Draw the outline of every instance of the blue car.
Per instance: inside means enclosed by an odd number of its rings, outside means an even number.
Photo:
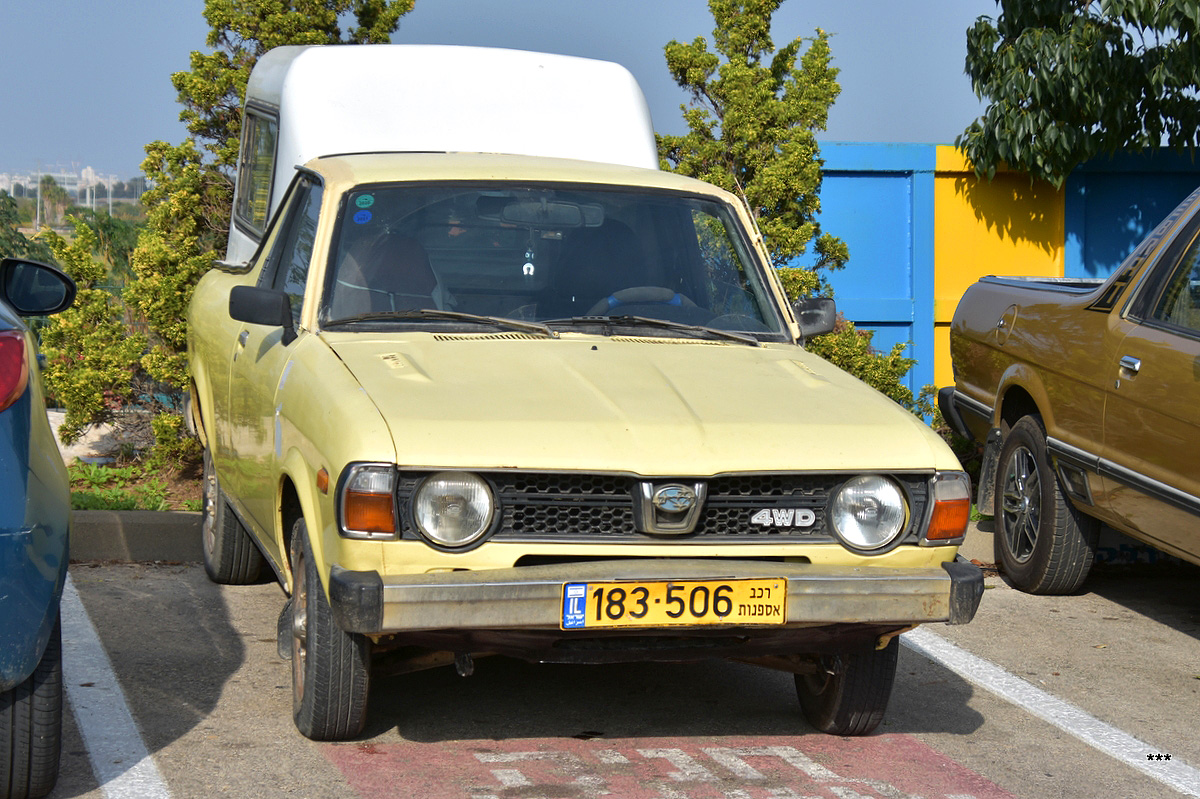
[[[8,257],[0,262],[0,799],[42,797],[52,789],[57,778],[61,742],[62,674],[59,603],[67,571],[70,504],[67,472],[46,415],[34,339],[21,317],[43,316],[67,309],[75,298],[74,282],[56,267]]]

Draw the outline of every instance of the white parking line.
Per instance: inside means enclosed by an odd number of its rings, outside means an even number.
[[[1081,740],[1088,745],[1136,769],[1175,790],[1192,797],[1200,797],[1200,770],[1178,760],[1151,760],[1150,757],[1162,751],[1092,716],[1076,706],[1042,690],[996,665],[972,654],[928,630],[922,628],[901,635],[901,641],[905,646],[942,665],[972,683],[1010,702]]]
[[[142,740],[104,650],[89,619],[69,574],[63,592],[60,612],[64,652],[63,676],[68,699],[101,789],[108,799],[169,799],[170,793]]]

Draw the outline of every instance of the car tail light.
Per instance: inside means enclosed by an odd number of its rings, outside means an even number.
[[[961,472],[950,472],[937,475],[933,481],[933,494],[934,504],[929,526],[925,536],[928,541],[946,542],[955,539],[960,539],[965,535],[970,515],[970,481],[966,474]]]
[[[0,411],[7,409],[22,395],[28,383],[29,371],[24,334],[19,331],[0,331]]]

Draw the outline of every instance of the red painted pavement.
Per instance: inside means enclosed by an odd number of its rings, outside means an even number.
[[[612,797],[619,799],[906,799],[913,796],[925,799],[1011,799],[1012,794],[908,735],[891,734],[862,738],[840,738],[822,735],[791,737],[728,737],[649,739],[525,739],[386,744],[334,744],[322,746],[323,752],[361,796],[373,799],[542,799]]]

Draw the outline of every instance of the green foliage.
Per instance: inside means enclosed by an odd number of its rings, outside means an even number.
[[[967,32],[966,71],[978,96],[990,102],[983,114],[956,139],[981,176],[992,177],[1002,162],[1060,187],[1074,167],[1090,158],[1123,150],[1155,149],[1163,143],[1176,149],[1200,145],[1200,104],[1196,100],[1196,88],[1200,83],[1200,8],[1194,0],[998,0],[1002,13],[995,19],[981,16]]]
[[[86,223],[76,218],[74,222],[74,240],[69,242],[57,233],[48,230],[39,235],[65,270],[76,282],[78,290],[73,307],[52,317],[41,330],[41,349],[46,361],[43,377],[48,393],[67,411],[58,435],[64,444],[73,442],[91,425],[111,420],[115,413],[129,406],[135,400],[133,383],[145,345],[145,337],[130,332],[125,323],[123,305],[112,294],[95,286],[107,279],[108,267],[92,258],[100,240]]]
[[[109,266],[110,280],[122,285],[133,276],[130,263],[132,252],[137,242],[140,227],[129,220],[110,215],[106,212],[87,209],[80,209],[74,216],[87,225],[97,237],[97,253],[103,257]]]
[[[280,45],[387,42],[403,14],[412,9],[413,0],[206,0],[204,15],[211,29],[207,39],[208,51],[193,51],[189,70],[171,76],[190,137],[178,146],[159,141],[147,145],[143,171],[153,187],[142,196],[148,219],[132,257],[134,277],[124,298],[145,320],[151,332],[150,347],[141,364],[149,375],[177,391],[187,384],[185,312],[195,284],[224,250],[230,221],[234,167],[239,143],[242,103],[249,74],[258,58],[270,49]],[[176,447],[171,435],[156,436],[157,443]],[[352,18],[356,24],[343,31],[340,22]]]
[[[71,197],[56,181],[51,175],[42,175],[40,182],[39,193],[45,224],[54,224],[61,218],[71,204]]]
[[[44,242],[27,238],[19,229],[22,221],[17,201],[5,191],[0,191],[0,257],[13,257],[28,258],[45,262],[53,261],[53,256]]]
[[[151,510],[160,511],[170,509],[167,483],[150,469],[134,464],[122,466],[90,463],[77,461],[67,467],[72,489],[71,498],[73,510]]]
[[[198,440],[187,433],[183,417],[176,413],[164,412],[156,415],[151,422],[154,439],[154,446],[147,465],[152,468],[158,468],[166,466],[179,466],[198,462],[202,455],[201,448]]]
[[[825,129],[829,108],[840,92],[826,33],[819,29],[811,40],[796,39],[775,53],[770,34],[771,17],[783,0],[710,0],[709,7],[715,21],[714,42],[718,54],[710,52],[703,36],[688,44],[672,41],[665,47],[666,63],[677,83],[692,94],[691,107],[681,107],[690,132],[681,136],[659,135],[658,144],[664,168],[710,182],[741,196],[762,230],[774,264],[782,265],[814,245],[818,268],[839,268],[849,257],[843,241],[821,231],[816,218],[820,208],[821,163],[815,133]]]

